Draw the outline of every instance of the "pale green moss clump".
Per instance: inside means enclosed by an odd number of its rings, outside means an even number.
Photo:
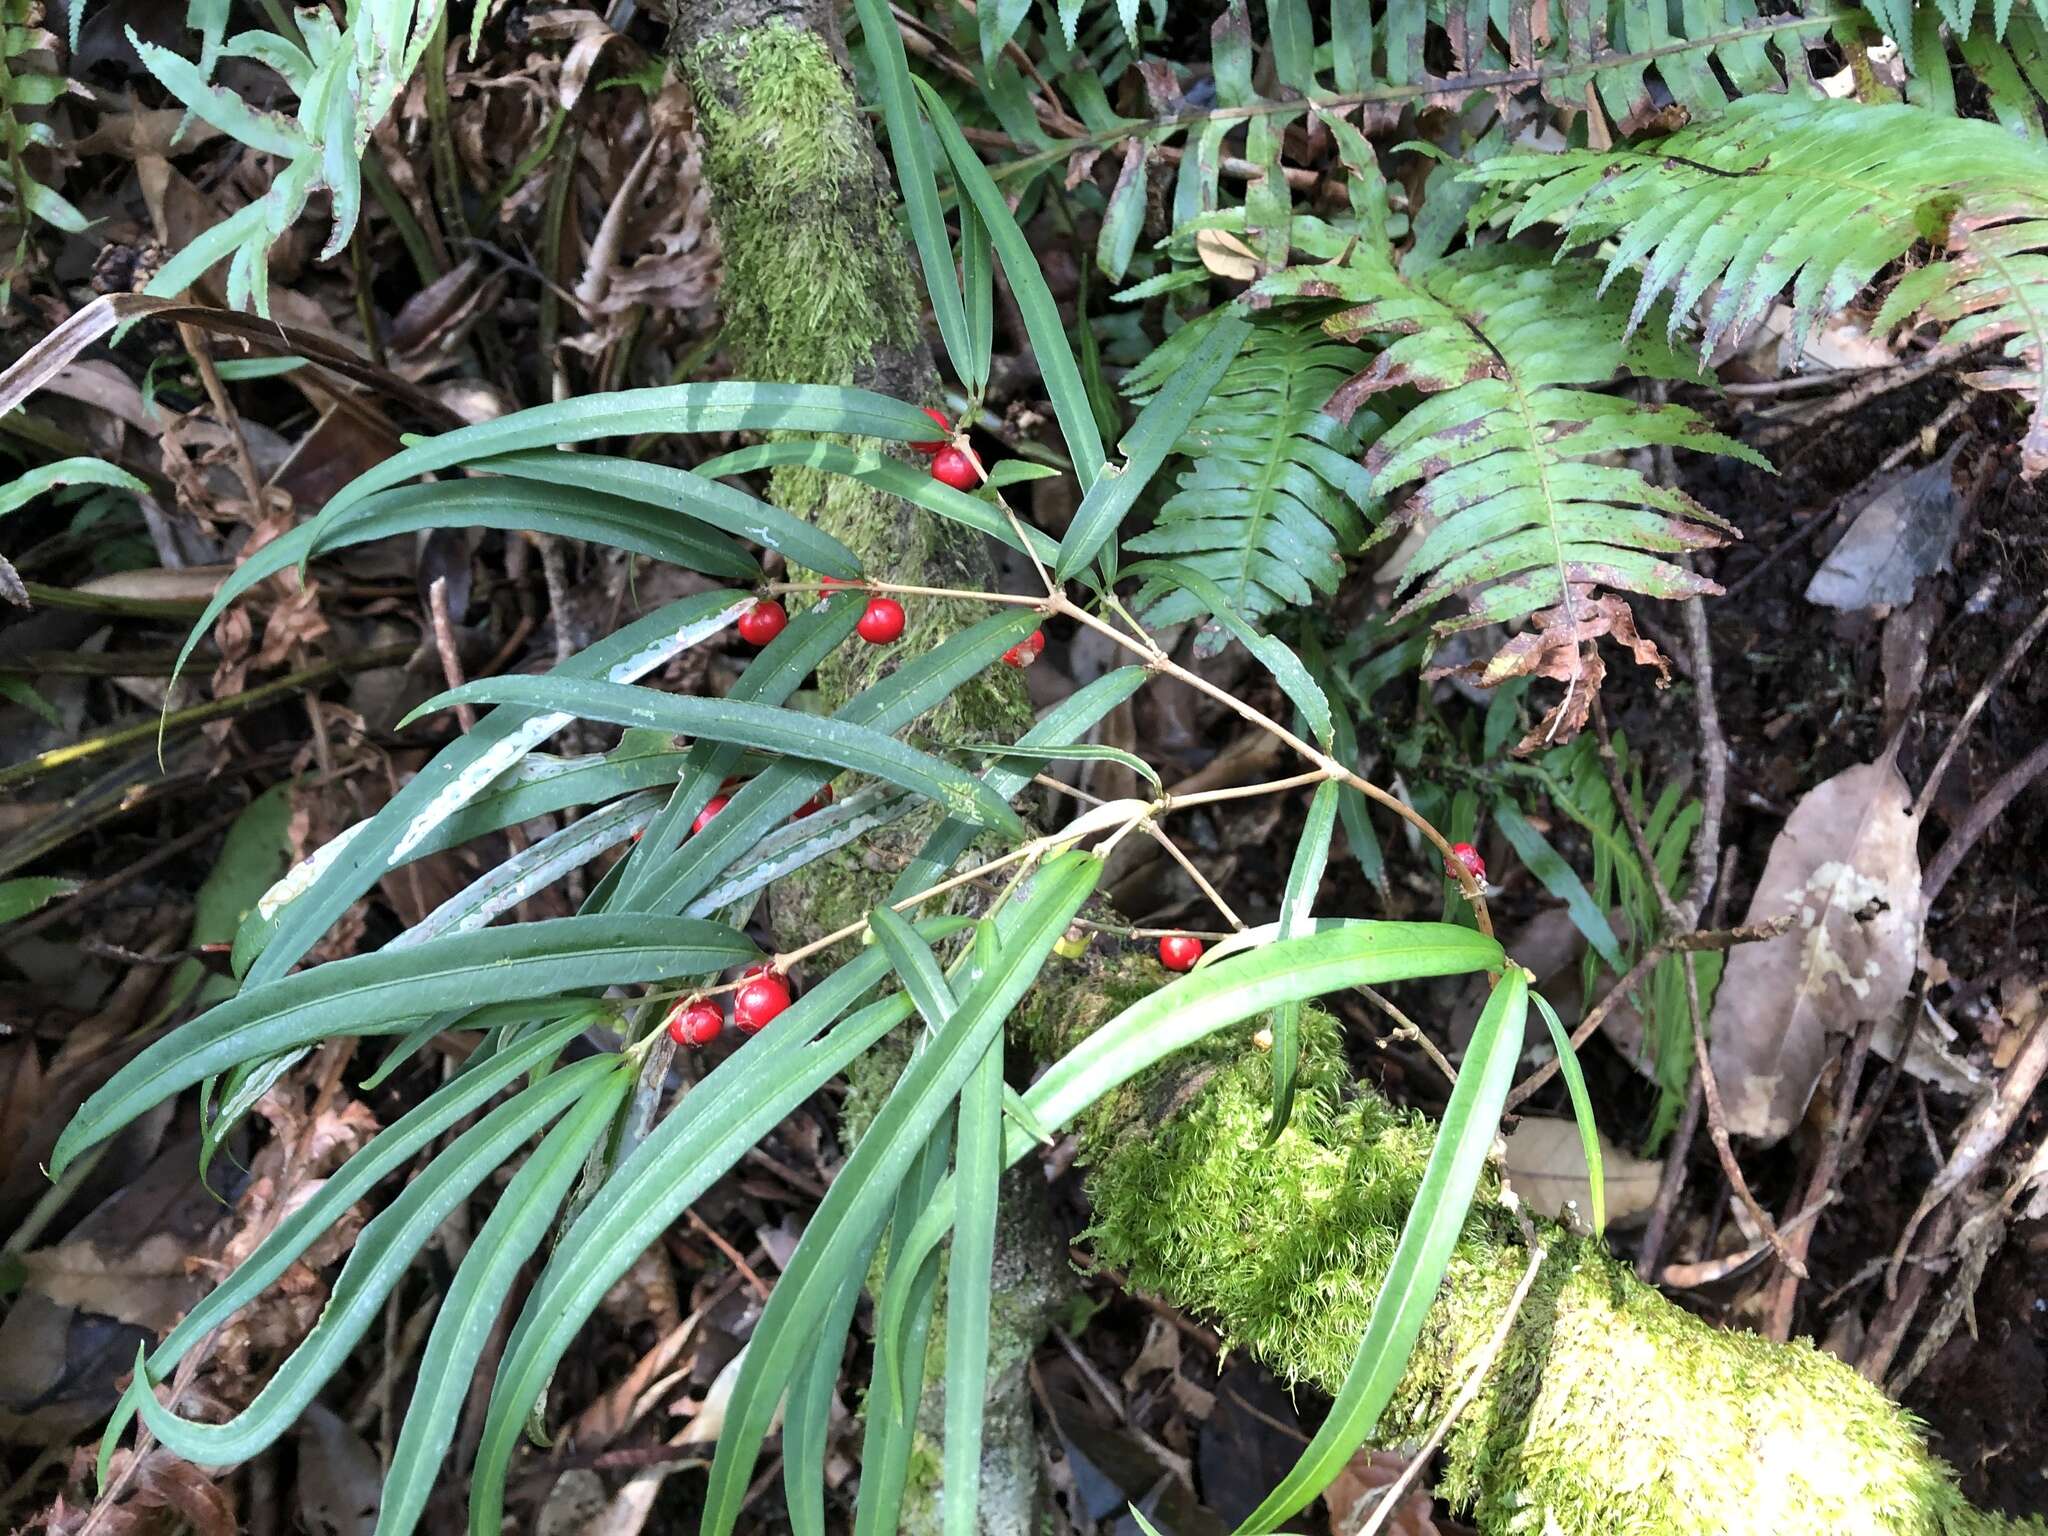
[[[1441,1492],[1489,1531],[1597,1536],[1841,1536],[1846,1533],[1974,1534],[2044,1528],[1981,1514],[1960,1498],[1946,1467],[1928,1454],[1914,1420],[1843,1363],[1804,1344],[1780,1346],[1749,1333],[1712,1328],[1639,1283],[1598,1244],[1544,1228],[1549,1258],[1486,1387],[1452,1434]],[[1271,1097],[1268,1060],[1234,1032],[1163,1068],[1089,1126],[1095,1251],[1141,1287],[1173,1298],[1287,1377],[1337,1388],[1363,1331],[1430,1146],[1434,1128],[1368,1092],[1344,1103],[1347,1077],[1331,1021],[1312,1012],[1304,1025],[1303,1088],[1291,1127],[1272,1148],[1263,1144]],[[1490,1189],[1482,1193],[1408,1372],[1380,1428],[1384,1439],[1416,1438],[1437,1420],[1499,1318],[1527,1258],[1517,1227]],[[1180,1102],[1175,1114],[1155,1116],[1163,1096]]]
[[[705,143],[705,169],[712,188],[726,269],[720,292],[729,334],[749,376],[823,383],[851,383],[879,346],[913,347],[921,306],[905,260],[863,259],[876,223],[872,173],[867,171],[871,140],[845,73],[821,37],[779,21],[745,31],[714,36],[682,62],[695,87]]]

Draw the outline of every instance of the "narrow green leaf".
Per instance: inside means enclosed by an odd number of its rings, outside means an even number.
[[[315,1328],[264,1385],[248,1407],[223,1424],[194,1423],[180,1417],[147,1389],[138,1398],[141,1415],[150,1432],[175,1455],[210,1466],[228,1466],[250,1459],[289,1430],[375,1318],[385,1296],[450,1213],[523,1144],[585,1094],[600,1090],[606,1077],[631,1080],[618,1057],[594,1057],[556,1071],[496,1109],[460,1137],[361,1231]],[[138,1371],[146,1371],[146,1351],[138,1351]]]
[[[904,917],[885,904],[871,910],[868,919],[870,929],[926,1023],[934,1030],[943,1028],[956,1009],[956,998],[933,952]]]
[[[777,506],[719,482],[710,474],[630,459],[547,450],[497,456],[471,465],[474,470],[562,486],[572,486],[684,515],[783,554],[789,561],[848,580],[860,576],[859,560],[838,539]]]
[[[0,517],[54,488],[69,485],[97,485],[114,487],[141,494],[148,490],[146,483],[125,471],[96,459],[81,456],[70,458],[24,471],[0,488]]]
[[[815,1045],[800,1031],[823,1023],[820,1011],[797,1012],[823,992],[816,988],[718,1067],[630,1154],[563,1236],[513,1329],[493,1391],[471,1483],[470,1528],[474,1536],[496,1536],[501,1531],[505,1477],[527,1419],[567,1347],[606,1292],[664,1228],[791,1110],[912,1012],[907,997],[895,996],[868,1006]],[[878,954],[869,978],[880,976],[883,966]]]
[[[1069,456],[1084,493],[1091,488],[1106,461],[1106,454],[1065,329],[1038,262],[999,188],[967,141],[942,98],[925,81],[911,77],[954,170],[962,195],[971,201],[986,227],[1024,321]]]
[[[731,864],[807,801],[834,772],[826,765],[783,760],[767,769],[736,790],[725,810],[701,832],[690,837],[667,861],[662,880],[637,898],[645,910],[678,911],[703,894]],[[1036,614],[998,614],[950,637],[861,692],[837,712],[833,719],[886,732],[906,726],[988,666],[1036,626]]]
[[[1118,763],[1155,787],[1163,787],[1157,771],[1136,754],[1110,746],[1077,743],[1053,747],[1032,746],[1021,742],[1013,744],[994,742],[967,742],[958,744],[964,749],[1000,758],[1017,758],[1029,761],[1093,761]]]
[[[792,1382],[785,1408],[783,1432],[784,1483],[788,1517],[793,1536],[827,1536],[824,1507],[824,1470],[828,1454],[831,1408],[855,1308],[865,1289],[858,1277],[849,1276],[828,1308],[819,1328],[819,1344],[801,1366]],[[863,1275],[872,1260],[872,1248],[859,1261]]]
[[[916,405],[851,387],[722,381],[605,392],[533,408],[422,440],[364,473],[329,500],[316,519],[316,542],[371,494],[430,473],[500,455],[609,437],[628,438],[644,433],[718,434],[742,431],[783,431],[848,434],[914,443],[930,436],[931,422]]]
[[[936,1305],[937,1263],[922,1263],[908,1281],[911,1297],[904,1336],[897,1341],[899,1358],[914,1361],[914,1379],[903,1383],[895,1399],[869,1392],[861,1452],[861,1479],[857,1498],[853,1536],[899,1536],[903,1501],[916,1427],[916,1407],[921,1399],[930,1328]],[[908,1232],[946,1175],[953,1139],[954,1105],[942,1105],[938,1118],[897,1187],[889,1225],[890,1240],[884,1274],[885,1284],[901,1275],[907,1263],[894,1238]],[[851,1244],[845,1262],[848,1278],[866,1271],[860,1243]]]
[[[325,861],[302,865],[303,885],[287,877],[283,909],[269,942],[248,970],[247,984],[269,981],[295,965],[334,921],[391,869],[401,865],[455,814],[480,797],[539,744],[573,721],[570,715],[542,711],[495,710],[442,750],[358,833]],[[626,626],[557,667],[550,678],[602,677],[621,684],[645,675],[681,651],[723,631],[745,599],[716,590],[683,599]]]
[[[405,1167],[422,1150],[520,1076],[541,1068],[599,1016],[596,1008],[586,1005],[502,1051],[479,1050],[454,1078],[360,1149],[298,1206],[290,1210],[250,1256],[187,1314],[149,1356],[146,1380],[165,1380],[187,1351],[269,1287],[337,1219],[383,1179]],[[137,1388],[128,1389],[102,1435],[98,1479],[103,1486],[108,1478],[111,1454],[137,1411]]]
[[[926,467],[910,465],[887,454],[842,443],[811,440],[787,440],[739,448],[698,466],[698,473],[705,476],[742,474],[769,467],[801,465],[852,478],[958,524],[975,529],[1020,552],[1024,549],[1009,518],[986,498],[956,489],[933,478]],[[1032,551],[1048,563],[1056,556],[1058,545],[1039,530],[1019,520]],[[997,469],[1018,461],[1006,460]]]
[[[621,878],[606,908],[614,910],[647,909],[641,898],[661,875],[683,834],[742,760],[743,751],[737,746],[708,741],[694,744],[680,761],[669,802],[621,866]],[[794,616],[785,629],[747,667],[725,696],[740,702],[774,706],[784,704],[803,684],[820,662],[852,636],[866,605],[855,592],[829,598]],[[667,733],[656,733],[663,741],[673,741]]]
[[[1112,671],[1081,688],[1055,706],[1017,741],[1013,749],[1034,749],[1067,743],[1093,728],[1100,719],[1131,696],[1151,676],[1145,668],[1133,666]],[[905,867],[890,890],[890,901],[900,900],[941,880],[978,834],[975,825],[955,818],[935,830],[914,859]],[[1021,792],[1033,776],[1030,770],[998,763],[982,775],[983,782],[1007,799]]]
[[[990,363],[987,354],[976,355],[924,131],[900,34],[887,0],[854,0],[865,48],[874,71],[899,190],[940,335],[955,374],[977,395]]]
[[[1309,916],[1323,877],[1334,832],[1340,782],[1332,779],[1320,783],[1311,799],[1283,893],[1279,919],[1280,937],[1295,938],[1304,931],[1296,926]],[[1284,1131],[1291,1116],[1299,1057],[1299,1037],[1302,1003],[1295,1001],[1282,1004],[1275,1011],[1271,1054],[1274,1102],[1266,1139],[1270,1145]]]
[[[54,900],[72,894],[80,888],[79,881],[50,877],[24,877],[0,882],[0,923],[12,922],[36,912]]]
[[[1088,488],[1061,544],[1054,577],[1063,581],[1076,577],[1114,537],[1123,520],[1202,407],[1252,331],[1250,323],[1230,317],[1216,323],[1195,351],[1143,408],[1119,444],[1125,460],[1121,466],[1105,466],[1102,475]]]
[[[1287,1477],[1238,1528],[1238,1536],[1270,1532],[1318,1496],[1338,1475],[1375,1428],[1402,1375],[1448,1266],[1487,1161],[1520,1053],[1528,1003],[1528,974],[1510,963],[1496,986],[1479,1020],[1357,1355],[1324,1423]]]
[[[454,1007],[561,996],[588,987],[624,986],[704,973],[758,957],[754,946],[730,927],[698,920],[631,914],[544,920],[501,929],[453,935],[411,948],[350,957],[245,990],[144,1050],[85,1102],[61,1135],[50,1159],[53,1178],[81,1153],[180,1091],[243,1061],[275,1055],[334,1035],[404,1034],[422,1016]]]
[[[541,1243],[590,1149],[609,1127],[633,1082],[630,1072],[614,1071],[593,1087],[549,1133],[497,1200],[444,1297],[419,1363],[416,1386],[384,1482],[375,1536],[410,1536],[441,1476],[443,1463],[493,1325],[522,1267]]]
[[[280,571],[303,564],[317,554],[424,529],[448,527],[485,527],[544,533],[606,545],[710,574],[751,582],[759,578],[759,566],[735,546],[702,529],[697,523],[615,498],[603,498],[576,489],[546,488],[503,479],[472,479],[452,483],[402,487],[374,496],[348,523],[316,543],[316,525],[306,522],[251,554],[217,587],[179,653],[174,678],[221,614],[247,591]]]
[[[999,1033],[989,1042],[960,1099],[957,1128],[957,1212],[947,1283],[943,1505],[945,1536],[975,1536],[989,1355],[991,1294],[999,1184],[1003,1167],[1003,1036]]]
[[[879,1227],[905,1171],[1042,965],[1100,877],[1100,859],[1074,851],[1051,860],[997,919],[1004,928],[1002,955],[978,980],[941,1030],[907,1068],[827,1193],[764,1309],[732,1395],[705,1497],[704,1536],[730,1536],[774,1411],[854,1251]]]
[[[1349,987],[1499,969],[1507,963],[1499,944],[1459,925],[1322,919],[1314,937],[1275,941],[1269,933],[1258,933],[1252,948],[1237,951],[1224,963],[1203,966],[1127,1008],[1049,1068],[1023,1097],[1046,1126],[1058,1131],[1107,1094],[1176,1051],[1290,1001],[1303,1001]],[[903,1245],[915,1257],[933,1251],[953,1223],[955,1191],[950,1183],[939,1190]],[[1004,1163],[1013,1164],[1034,1151],[1034,1140],[1014,1126],[1006,1133]],[[877,1330],[885,1330],[893,1301],[884,1295]]]
[[[414,715],[467,702],[486,702],[565,711],[581,718],[628,726],[642,726],[778,752],[868,774],[929,797],[951,812],[1021,838],[1027,829],[1006,802],[965,771],[924,754],[879,731],[838,718],[821,718],[788,710],[723,699],[675,695],[625,684],[550,676],[482,679],[442,693],[415,708]]]
[[[1592,1226],[1595,1235],[1604,1235],[1606,1213],[1604,1199],[1604,1162],[1600,1148],[1599,1134],[1588,1087],[1570,1038],[1553,1008],[1541,994],[1532,991],[1531,1000],[1543,1017],[1551,1037],[1573,1109],[1588,1175]]]
[[[1573,923],[1605,964],[1618,976],[1628,969],[1622,948],[1605,911],[1587,889],[1569,863],[1523,815],[1510,797],[1501,794],[1492,802],[1495,822],[1529,871],[1550,894],[1564,903]]]

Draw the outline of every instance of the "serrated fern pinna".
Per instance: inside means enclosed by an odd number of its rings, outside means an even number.
[[[1370,479],[1355,460],[1380,423],[1368,413],[1342,422],[1325,409],[1338,386],[1370,361],[1369,354],[1326,336],[1314,319],[1276,315],[1262,318],[1176,447],[1186,463],[1151,529],[1125,543],[1132,552],[1168,557],[1213,579],[1243,617],[1260,626],[1273,612],[1334,593],[1344,573],[1344,555],[1356,552],[1369,538]],[[1178,332],[1128,375],[1125,390],[1142,401],[1158,391],[1209,327],[1206,318]],[[1142,588],[1138,601],[1152,623],[1171,624],[1204,617],[1202,601],[1191,592],[1157,579]]]
[[[1397,270],[1383,251],[1360,244],[1343,261],[1289,269],[1261,285],[1269,295],[1344,300],[1351,306],[1326,319],[1324,328],[1348,340],[1387,338],[1385,349],[1337,397],[1347,407],[1402,388],[1427,395],[1373,443],[1365,462],[1377,496],[1420,482],[1381,528],[1414,525],[1427,529],[1400,576],[1407,613],[1459,594],[1469,611],[1438,623],[1439,633],[1519,620],[1546,608],[1573,608],[1589,586],[1667,598],[1719,590],[1712,583],[1663,557],[1725,543],[1732,526],[1673,486],[1661,485],[1616,456],[1659,444],[1735,455],[1767,468],[1761,458],[1684,407],[1648,405],[1595,389],[1622,375],[1693,380],[1698,370],[1663,340],[1641,334],[1623,339],[1627,299],[1617,292],[1594,297],[1595,273],[1584,262],[1552,262],[1516,248],[1497,246],[1463,252],[1412,278]]]
[[[1814,318],[1849,304],[1875,278],[1925,240],[1948,253],[1901,280],[1878,319],[1878,330],[1917,318],[1943,325],[1948,344],[1967,347],[2001,342],[2002,365],[1975,382],[2019,392],[2033,407],[2022,455],[2029,476],[2048,468],[2048,150],[1990,122],[1942,118],[1911,106],[1761,97],[1738,102],[1722,116],[1638,149],[1502,156],[1467,173],[1516,204],[1509,235],[1545,220],[1561,225],[1569,243],[1613,240],[1604,283],[1641,264],[1643,277],[1627,321],[1632,331],[1666,293],[1672,294],[1668,331],[1701,310],[1703,351],[1756,323],[1781,299],[1793,312],[1795,346]]]

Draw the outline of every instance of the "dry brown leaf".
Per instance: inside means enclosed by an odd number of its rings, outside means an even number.
[[[57,1304],[160,1330],[168,1329],[198,1298],[205,1288],[189,1274],[184,1263],[190,1245],[184,1237],[158,1231],[125,1248],[80,1238],[25,1253],[20,1259],[28,1282]]]
[[[1577,1228],[1589,1228],[1592,1208],[1591,1191],[1577,1124],[1569,1119],[1528,1116],[1506,1138],[1506,1168],[1513,1189],[1533,1212],[1553,1220],[1564,1220],[1567,1206],[1574,1208]],[[1603,1169],[1605,1212],[1609,1227],[1620,1227],[1647,1213],[1654,1203],[1662,1169],[1661,1162],[1634,1157],[1617,1149],[1602,1134],[1599,1141]]]
[[[1816,787],[1799,802],[1775,841],[1745,921],[1757,923],[1790,911],[1794,925],[1772,940],[1741,946],[1731,953],[1712,1008],[1712,1058],[1732,1132],[1774,1142],[1800,1121],[1826,1060],[1828,1036],[1895,1013],[1913,977],[1924,918],[1917,839],[1920,822],[1911,815],[1911,794],[1890,760],[1853,767]]]
[[[1330,1514],[1330,1536],[1352,1536],[1376,1513],[1379,1493],[1398,1480],[1409,1458],[1397,1449],[1360,1450],[1337,1476],[1324,1495]],[[1433,1516],[1433,1499],[1426,1489],[1411,1489],[1382,1529],[1386,1536],[1442,1536]]]
[[[1196,232],[1195,241],[1197,253],[1204,266],[1213,273],[1227,279],[1250,282],[1258,276],[1259,266],[1256,254],[1249,245],[1227,231],[1216,229],[1203,229]]]

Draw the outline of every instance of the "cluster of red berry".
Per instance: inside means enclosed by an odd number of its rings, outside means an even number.
[[[766,965],[757,965],[744,972],[733,1002],[733,1023],[745,1035],[755,1034],[791,1005],[791,994],[786,981]],[[664,1024],[673,1043],[695,1049],[712,1043],[724,1029],[725,1018],[717,1003],[702,998],[676,1004]]]

